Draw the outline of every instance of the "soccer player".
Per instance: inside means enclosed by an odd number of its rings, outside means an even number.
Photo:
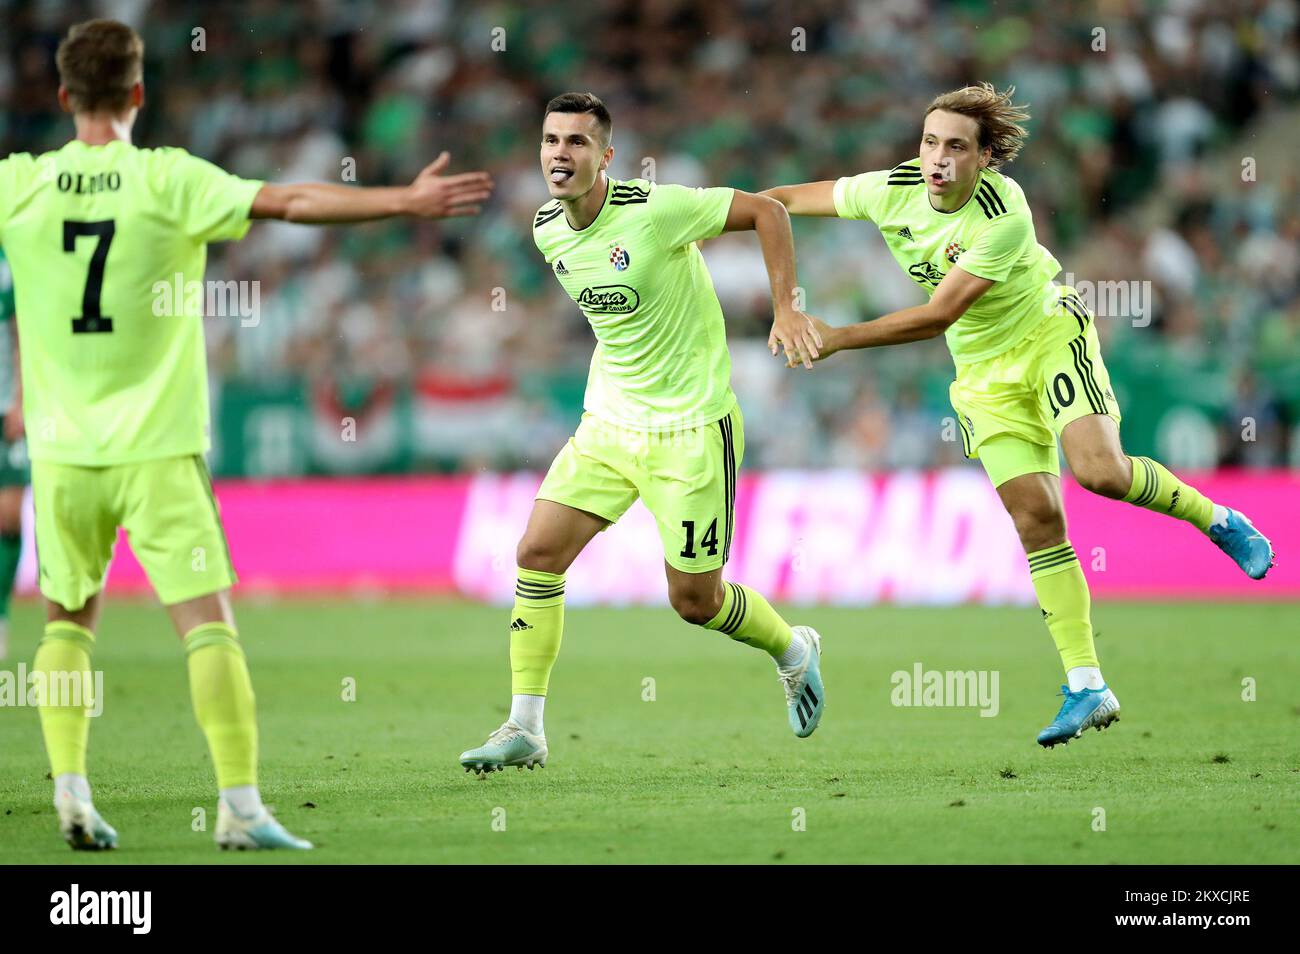
[[[309,223],[350,222],[400,215],[434,218],[475,212],[491,189],[486,173],[444,177],[445,152],[407,187],[355,188],[329,184],[279,185],[238,178],[180,149],[136,148],[130,132],[143,101],[141,40],[127,25],[99,19],[73,26],[58,48],[59,102],[74,118],[76,137],[61,148],[37,157],[19,153],[0,161],[0,242],[8,252],[16,288],[26,423],[32,467],[40,584],[49,619],[33,665],[34,673],[80,676],[81,691],[43,700],[39,715],[51,767],[61,832],[74,849],[112,848],[118,836],[94,808],[86,768],[91,660],[105,577],[118,527],[126,527],[134,551],[184,643],[194,712],[209,746],[220,792],[215,840],[222,848],[311,848],[276,822],[258,797],[254,696],[228,593],[236,579],[203,456],[210,446],[204,341],[198,303],[159,315],[155,287],[202,281],[208,242],[242,239],[254,218]]]
[[[17,337],[14,328],[14,297],[11,271],[2,249],[0,249],[0,325],[6,326],[0,332],[0,402],[0,408],[5,408],[0,436],[0,661],[7,657],[9,604],[14,586],[21,554],[22,534],[21,514],[24,492],[29,478],[21,408],[21,377],[17,367]]]
[[[767,190],[793,214],[870,220],[879,228],[898,264],[928,293],[928,302],[866,322],[833,329],[814,318],[823,338],[822,358],[841,350],[893,345],[945,335],[957,369],[950,393],[968,458],[979,458],[1011,517],[1023,545],[1042,614],[1062,658],[1068,679],[1060,712],[1037,738],[1046,748],[1079,737],[1084,729],[1105,727],[1119,716],[1119,702],[1103,679],[1094,647],[1088,586],[1067,534],[1059,482],[1058,439],[1075,479],[1089,491],[1186,521],[1204,533],[1252,578],[1261,579],[1273,562],[1272,546],[1241,513],[1212,502],[1152,458],[1126,456],[1119,438],[1120,413],[1100,351],[1094,320],[1074,288],[1054,285],[1060,265],[1038,241],[1022,188],[999,170],[1015,158],[1025,139],[1028,114],[987,82],[937,96],[926,111],[918,156],[887,170]]]
[[[807,368],[819,345],[806,316],[794,308],[795,264],[789,217],[778,202],[729,188],[695,189],[643,180],[614,180],[606,172],[613,157],[611,116],[602,101],[588,93],[567,93],[552,99],[545,110],[540,149],[541,169],[552,197],[533,219],[533,239],[561,285],[588,319],[596,338],[580,425],[550,466],[517,549],[518,579],[509,627],[513,701],[508,719],[482,746],[462,753],[461,764],[482,774],[510,766],[544,765],[548,755],[542,714],[550,675],[561,644],[566,570],[595,534],[618,520],[640,495],[656,519],[664,553],[670,602],[682,619],[764,651],[774,659],[786,694],[789,724],[799,738],[814,732],[826,704],[819,664],[820,636],[809,627],[788,625],[759,593],[721,577],[733,534],[736,475],[744,451],[743,422],[732,390],[723,315],[697,242],[731,230],[757,231],[771,285],[774,319],[768,348],[805,355]]]

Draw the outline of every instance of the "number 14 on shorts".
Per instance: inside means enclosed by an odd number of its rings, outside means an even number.
[[[683,520],[682,524],[685,535],[685,544],[680,553],[681,558],[694,559],[701,555],[696,550],[696,520]],[[714,517],[698,542],[705,555],[712,557],[718,555],[718,539],[717,534],[718,518]]]

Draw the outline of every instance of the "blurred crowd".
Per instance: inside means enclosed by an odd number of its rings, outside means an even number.
[[[405,394],[420,444],[411,467],[543,467],[576,423],[593,339],[581,315],[550,276],[530,238],[531,215],[547,197],[536,154],[542,105],[557,92],[588,89],[605,99],[615,119],[613,175],[752,189],[889,167],[915,155],[923,109],[934,94],[979,79],[1013,85],[1033,114],[1030,143],[1007,172],[1027,191],[1040,237],[1077,281],[1146,282],[1148,315],[1099,319],[1112,376],[1139,383],[1120,393],[1126,409],[1156,393],[1197,406],[1212,424],[1193,464],[1300,465],[1300,440],[1288,439],[1300,416],[1300,183],[1285,151],[1300,142],[1300,25],[1293,0],[1105,0],[1046,4],[1015,0],[844,2],[593,0],[580,4],[427,0],[206,3],[192,1],[0,2],[7,56],[0,60],[0,154],[58,147],[72,128],[55,103],[54,47],[69,23],[95,15],[127,20],[145,36],[147,102],[135,132],[138,145],[179,145],[248,178],[403,183],[445,148],[456,170],[491,169],[498,192],[480,218],[443,223],[384,223],[340,230],[263,223],[243,242],[213,249],[208,277],[260,281],[260,319],[255,326],[215,315],[207,320],[214,391],[256,390],[291,380],[328,413]],[[763,348],[770,316],[763,262],[753,235],[725,235],[704,247],[729,326],[736,388],[747,416],[747,466],[925,467],[958,459],[960,442],[944,431],[951,364],[942,341],[837,358],[810,373],[786,371]],[[834,323],[863,320],[921,300],[867,223],[797,220],[796,239],[808,310]]]

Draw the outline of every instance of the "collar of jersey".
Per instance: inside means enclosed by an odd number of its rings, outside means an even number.
[[[70,146],[81,149],[103,149],[128,146],[129,144],[122,140],[115,139],[103,144],[93,145],[75,138],[70,140],[66,143],[64,148]]]
[[[599,221],[605,210],[608,208],[611,194],[615,181],[611,177],[607,175],[607,188],[604,201],[595,218],[585,227],[581,229],[575,229],[567,219],[567,213],[563,217],[566,225],[572,232],[577,233],[592,231]]]
[[[945,211],[937,209],[930,203],[928,191],[926,195],[927,203],[935,214],[952,215],[962,211],[974,198],[981,185],[985,182],[984,175],[984,170],[981,170],[980,175],[968,198],[964,204],[956,209],[949,211]]]

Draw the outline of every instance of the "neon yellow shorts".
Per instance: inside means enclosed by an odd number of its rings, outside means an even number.
[[[640,496],[656,520],[667,563],[688,574],[708,572],[723,566],[728,558],[734,524],[736,477],[744,452],[743,420],[738,405],[719,421],[695,428],[662,432],[636,431],[607,423],[585,412],[575,433],[553,461],[536,498],[550,500],[616,522]]]
[[[965,456],[981,460],[994,486],[1028,473],[1045,472],[1059,476],[1057,440],[1066,425],[1090,414],[1106,414],[1119,423],[1121,416],[1101,354],[1094,321],[1073,288],[1062,285],[1056,309],[1014,348],[983,361],[956,365],[956,379],[950,387],[950,400],[957,414]]]
[[[119,526],[126,528],[132,551],[141,564],[162,604],[170,605],[230,587],[236,578],[206,466],[200,456],[184,456],[109,467],[87,467],[35,460],[31,463],[39,583],[42,594],[70,611],[78,610],[103,587]]]

